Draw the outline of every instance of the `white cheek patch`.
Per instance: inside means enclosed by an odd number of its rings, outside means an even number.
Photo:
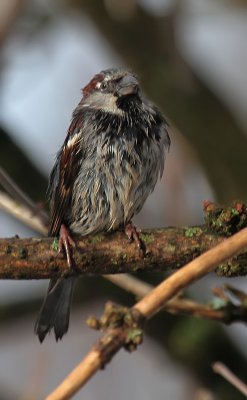
[[[106,93],[105,95],[104,93],[104,100],[101,105],[102,110],[106,111],[107,112],[119,115],[123,115],[124,113],[124,111],[118,107],[116,103],[117,99],[114,95]]]
[[[89,107],[100,110],[117,115],[124,115],[125,113],[123,110],[118,107],[116,103],[117,99],[117,97],[110,93],[94,92],[92,95],[88,96],[86,103],[83,104],[83,107]]]

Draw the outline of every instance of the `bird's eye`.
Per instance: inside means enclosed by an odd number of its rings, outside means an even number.
[[[101,91],[102,90],[105,90],[107,87],[107,83],[106,82],[102,82],[100,86]]]

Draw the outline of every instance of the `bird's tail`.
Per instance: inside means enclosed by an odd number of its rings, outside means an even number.
[[[73,291],[77,277],[71,277],[66,279],[58,278],[60,279],[51,279],[49,285],[46,297],[42,306],[37,320],[35,324],[35,332],[38,336],[41,343],[42,343],[47,333],[53,328],[57,342],[67,332],[69,325],[70,309]]]

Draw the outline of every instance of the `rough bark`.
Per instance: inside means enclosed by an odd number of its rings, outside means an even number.
[[[129,244],[125,235],[121,232],[111,234],[86,237],[78,237],[74,254],[78,274],[108,274],[128,272],[153,271],[166,271],[179,268],[202,253],[224,240],[224,236],[206,232],[205,225],[200,227],[168,228],[144,231],[141,236],[147,247],[147,253],[145,258],[139,256],[137,249],[134,243]],[[38,238],[22,239],[15,237],[0,240],[0,279],[44,279],[62,275],[67,276],[76,272],[68,269],[65,257],[57,252],[57,241],[52,238]],[[218,273],[227,276],[245,275],[247,270],[247,253],[243,253],[236,258],[218,267]]]

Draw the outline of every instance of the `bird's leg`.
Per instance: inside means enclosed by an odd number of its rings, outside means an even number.
[[[62,224],[60,229],[59,236],[59,244],[58,242],[59,248],[59,252],[65,251],[67,260],[68,267],[71,268],[75,265],[72,253],[72,247],[75,247],[75,243],[73,239],[71,238],[70,233],[66,225]]]
[[[144,257],[146,253],[146,248],[144,242],[141,240],[139,235],[140,231],[133,225],[131,221],[125,225],[125,232],[129,240],[130,241],[134,240],[136,244],[141,255]]]

